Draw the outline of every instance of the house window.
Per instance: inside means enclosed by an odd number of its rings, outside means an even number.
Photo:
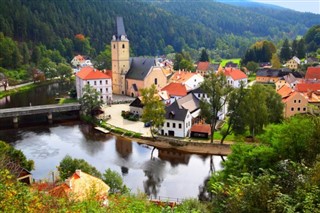
[[[108,80],[105,81],[106,85],[108,84]]]
[[[125,48],[125,44],[122,44],[122,48],[124,49]]]
[[[100,88],[100,92],[102,93],[102,88]]]
[[[182,128],[182,124],[180,122],[179,126],[180,130]]]
[[[298,100],[298,103],[301,103],[301,100]]]
[[[96,85],[96,81],[94,81],[94,85]]]
[[[167,127],[170,127],[170,123],[168,121],[167,123]]]
[[[300,107],[298,107],[298,111],[300,111]]]
[[[294,111],[294,108],[292,106],[291,111]]]
[[[108,92],[108,88],[106,88],[106,92]]]
[[[103,96],[100,96],[101,101],[103,98]]]
[[[115,43],[113,46],[114,50],[116,47]]]
[[[303,111],[306,111],[306,108],[304,106]]]
[[[102,81],[100,79],[100,85],[102,85]]]
[[[294,103],[296,103],[296,100],[294,100]]]
[[[87,81],[87,84],[90,85],[90,83],[91,82]]]
[[[176,126],[174,122],[173,124],[173,128],[177,127]]]
[[[157,78],[154,79],[154,84],[157,85]]]

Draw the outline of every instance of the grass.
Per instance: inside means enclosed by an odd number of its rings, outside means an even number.
[[[69,98],[62,98],[59,100],[59,104],[60,104],[75,103],[79,101],[77,99]]]
[[[140,138],[142,135],[143,134],[139,133],[128,130],[117,127],[111,125],[106,123],[106,121],[102,121],[99,125],[104,128],[107,129],[112,132],[123,135],[136,138]]]
[[[215,131],[214,136],[214,140],[221,140],[222,138],[222,133],[221,135],[220,131]],[[225,138],[225,141],[235,141],[235,138],[233,134],[229,135]]]
[[[232,63],[237,63],[239,66],[241,58],[234,58],[232,59],[222,59],[220,63],[221,66],[224,67],[225,67],[226,63],[230,61],[234,62]],[[214,61],[213,63],[215,63]]]
[[[256,80],[256,74],[250,74],[248,77],[248,82],[252,82],[252,81]]]

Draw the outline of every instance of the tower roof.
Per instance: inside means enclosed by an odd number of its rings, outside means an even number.
[[[122,36],[120,35],[125,35],[126,37],[125,29],[123,21],[123,17],[117,17],[116,21],[117,27],[117,35],[115,35],[119,38]]]

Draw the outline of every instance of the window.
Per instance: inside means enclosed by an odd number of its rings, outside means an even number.
[[[102,80],[100,80],[100,85],[102,85]]]
[[[182,124],[180,122],[179,126],[180,130],[182,128]]]
[[[304,106],[303,111],[306,111],[306,108]]]
[[[114,50],[116,47],[115,43],[113,46]]]
[[[100,92],[102,93],[102,88],[100,88]]]
[[[96,85],[96,81],[94,81],[94,85]]]
[[[170,123],[168,121],[167,123],[167,127],[170,127]]]
[[[90,83],[91,82],[87,81],[87,84],[90,85]]]
[[[291,111],[294,111],[294,108],[292,106]]]
[[[298,103],[301,103],[301,100],[298,100]]]
[[[174,124],[176,123],[173,123],[173,127],[174,129],[176,125]]]
[[[157,85],[157,78],[154,79],[154,84]]]
[[[122,48],[124,49],[125,48],[125,44],[122,44]]]
[[[103,98],[103,96],[100,96],[101,101]]]
[[[200,92],[198,95],[199,99],[200,97]]]
[[[106,92],[108,92],[108,88],[106,88]]]
[[[294,103],[296,103],[296,100],[294,100]]]
[[[108,84],[108,80],[105,81],[106,85]]]
[[[300,111],[300,107],[299,106],[297,110]]]

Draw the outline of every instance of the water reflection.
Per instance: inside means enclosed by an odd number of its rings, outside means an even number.
[[[210,174],[210,170],[213,164],[216,170],[220,170],[220,162],[221,160],[219,156],[213,156],[211,161],[209,156],[193,155],[177,152],[173,150],[154,149],[152,147],[136,143],[121,137],[117,137],[110,134],[106,135],[98,132],[85,124],[72,123],[48,126],[39,126],[27,128],[4,130],[0,130],[0,139],[9,142],[17,148],[23,151],[27,158],[34,160],[36,169],[32,172],[35,179],[47,178],[52,171],[56,171],[56,167],[65,156],[69,155],[74,158],[80,158],[95,166],[102,173],[109,168],[123,174],[124,183],[134,192],[143,191],[147,194],[155,197],[162,196],[179,198],[192,197],[197,197],[201,192],[202,188],[199,188]]]

